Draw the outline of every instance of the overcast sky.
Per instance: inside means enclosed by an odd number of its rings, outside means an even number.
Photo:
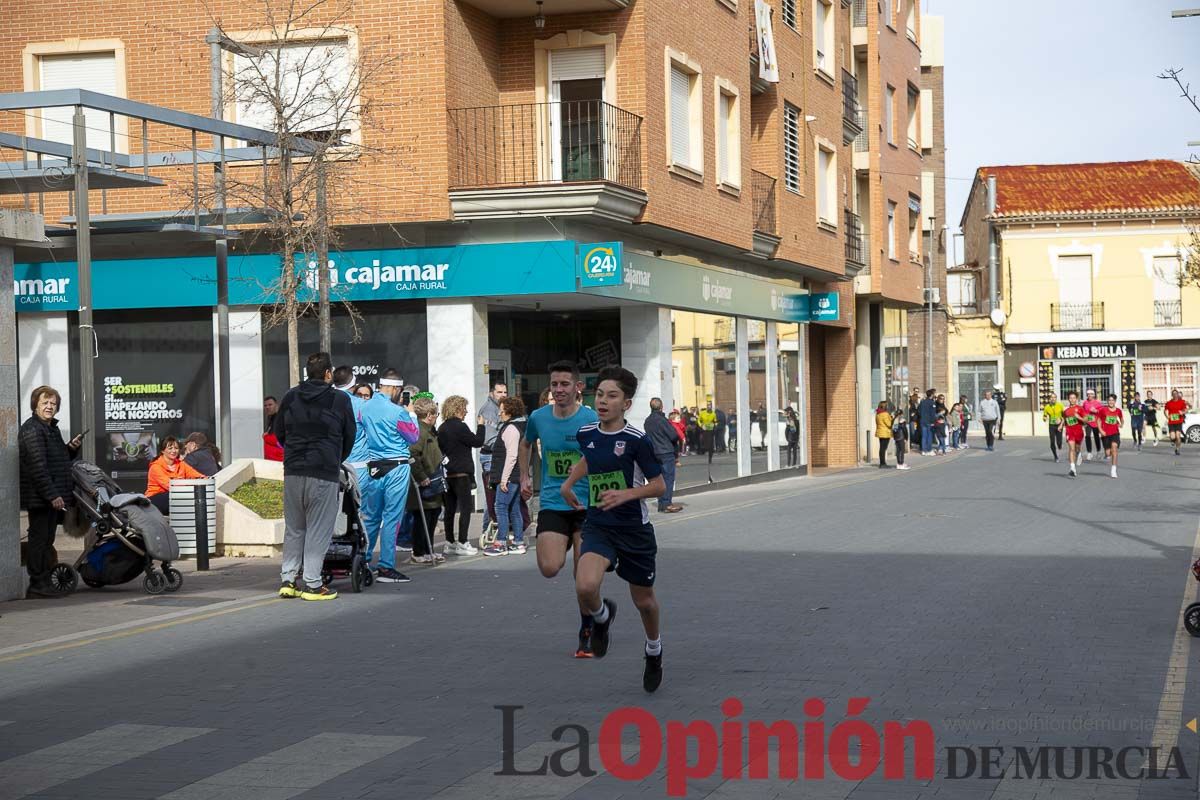
[[[1173,84],[1155,77],[1166,67],[1182,68],[1195,93],[1200,87],[1200,17],[1172,19],[1170,10],[1199,7],[1198,0],[922,0],[923,12],[945,17],[947,189],[947,211],[952,231],[957,228],[975,169],[981,165],[1130,160],[1200,156],[1200,148],[1189,148],[1186,142],[1200,140],[1200,115],[1181,98]]]

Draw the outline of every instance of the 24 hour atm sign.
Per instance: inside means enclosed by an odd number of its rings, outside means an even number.
[[[620,285],[623,281],[622,262],[622,242],[608,242],[605,243],[581,244],[579,250],[579,267],[581,286],[587,287]]]

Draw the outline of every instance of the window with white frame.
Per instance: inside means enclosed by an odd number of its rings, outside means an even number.
[[[782,0],[781,7],[781,15],[785,24],[794,29],[797,29],[797,13],[796,0]]]
[[[911,39],[916,40],[916,8],[917,0],[904,0],[907,4],[906,19],[906,33]]]
[[[718,78],[715,82],[716,86],[716,133],[718,182],[727,187],[737,188],[741,186],[740,123],[740,108],[737,90],[731,82]]]
[[[883,122],[885,129],[886,141],[890,144],[895,144],[895,136],[894,113],[896,89],[888,84],[886,88],[884,102],[884,118]]]
[[[921,230],[920,221],[920,199],[910,195],[908,205],[908,244],[910,261],[919,263],[921,258],[920,235]]]
[[[1158,403],[1163,403],[1171,398],[1171,390],[1179,390],[1187,402],[1193,406],[1197,405],[1197,370],[1195,362],[1158,363],[1141,362],[1142,382],[1141,390],[1144,398],[1147,391],[1152,391]]]
[[[908,86],[907,99],[907,142],[910,149],[919,150],[920,145],[918,141],[919,129],[919,112],[920,94],[919,90],[911,85]]]
[[[896,219],[897,203],[889,201],[887,204],[887,252],[889,259],[897,260],[896,223]]]
[[[82,89],[115,96],[120,94],[115,51],[41,55],[37,58],[38,86],[41,90]],[[110,118],[107,112],[94,109],[84,109],[87,147],[107,151],[112,150],[113,139],[116,138],[116,151],[128,151],[123,130],[114,130],[110,137]],[[74,107],[56,107],[41,110],[41,138],[67,144],[73,143],[73,125]],[[113,124],[120,122],[123,118],[117,117]]]
[[[879,4],[881,18],[886,25],[894,27],[894,22],[892,0],[881,0],[880,5]]]
[[[1153,295],[1154,326],[1159,327],[1174,327],[1182,325],[1182,310],[1181,297],[1182,289],[1181,260],[1176,254],[1166,256],[1154,256],[1152,264],[1154,286]]]
[[[354,72],[353,59],[348,39],[323,39],[315,41],[300,41],[268,46],[253,44],[265,50],[261,55],[251,56],[238,53],[234,55],[231,77],[235,122],[271,131],[285,130],[317,140],[336,143],[355,133],[358,127],[356,90],[352,84]]]
[[[784,166],[785,188],[799,194],[800,188],[800,111],[795,106],[785,103],[784,110]]]
[[[816,68],[830,75],[834,73],[834,24],[835,16],[831,7],[831,3],[824,0],[813,0],[814,8],[813,29]]]
[[[702,173],[703,159],[703,147],[701,117],[700,73],[698,67],[672,58],[669,63],[669,123],[670,161],[673,166],[680,167],[698,175]]]
[[[817,165],[816,186],[818,219],[822,222],[831,225],[836,225],[837,176],[836,167],[836,153],[830,145],[824,142],[819,142],[817,149]]]
[[[978,275],[974,272],[947,272],[947,302],[953,313],[961,315],[978,313],[977,288]]]

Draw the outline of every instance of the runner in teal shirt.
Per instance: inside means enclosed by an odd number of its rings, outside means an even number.
[[[548,509],[566,512],[572,510],[563,500],[559,491],[575,463],[579,462],[581,455],[577,434],[581,427],[597,423],[598,419],[595,411],[581,404],[570,417],[560,418],[555,413],[555,406],[547,405],[529,414],[525,437],[531,443],[541,440],[541,483],[539,495],[540,509]],[[586,481],[580,481],[574,488],[574,492],[585,507],[588,500],[588,489]]]

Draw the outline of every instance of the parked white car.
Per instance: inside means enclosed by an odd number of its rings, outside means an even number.
[[[1185,439],[1190,443],[1200,443],[1200,412],[1192,412],[1185,415],[1184,428],[1183,428]]]

